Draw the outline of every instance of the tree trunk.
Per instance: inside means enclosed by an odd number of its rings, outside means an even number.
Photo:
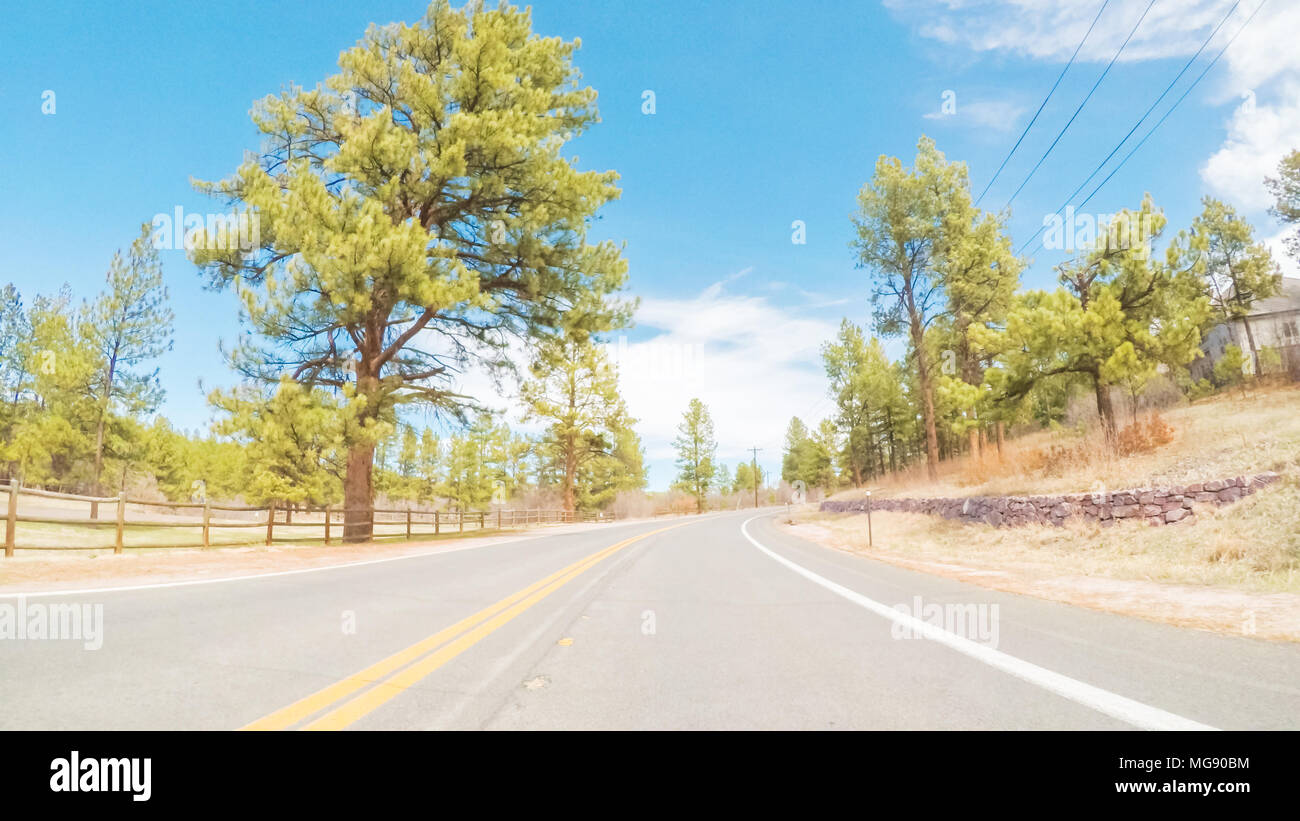
[[[102,467],[103,445],[106,413],[102,407],[97,425],[94,465],[94,493],[99,496],[103,496],[103,490],[101,481]]]
[[[344,521],[343,538],[345,542],[362,542],[370,540],[372,536],[372,523],[371,518],[373,467],[375,448],[374,443],[354,444],[348,451],[344,488]]]
[[[1241,318],[1246,332],[1254,370],[1252,371],[1256,379],[1262,376],[1258,352],[1256,344],[1250,324],[1247,316],[1243,315]]]
[[[343,541],[351,543],[369,541],[373,536],[373,476],[377,444],[367,436],[367,423],[376,420],[379,414],[380,390],[379,369],[376,365],[379,354],[379,341],[383,336],[378,328],[368,326],[363,344],[358,349],[359,357],[356,363],[356,397],[364,402],[360,415],[355,420],[356,430],[361,432],[359,440],[349,445],[344,482],[344,516]]]
[[[94,491],[96,495],[103,495],[102,480],[101,482],[104,433],[108,408],[111,398],[111,394],[115,373],[117,355],[115,346],[114,354],[110,355],[106,377],[105,394],[100,405],[97,427],[94,466]]]
[[[1112,448],[1117,445],[1118,439],[1112,404],[1108,385],[1103,384],[1099,374],[1094,371],[1092,375],[1095,391],[1096,403],[1103,431],[1107,442]]]
[[[889,468],[891,473],[897,473],[896,444],[892,419],[892,410],[887,412],[887,433],[889,448]]]
[[[922,335],[917,327],[913,332],[913,340],[916,351],[918,374],[918,382],[923,400],[922,405],[926,442],[927,476],[932,481],[938,481],[938,472],[939,450],[932,382],[927,359],[924,351]]]
[[[566,512],[573,513],[576,509],[576,493],[575,489],[576,477],[577,455],[572,437],[566,442],[565,463],[565,473],[563,487],[563,505]]]
[[[1002,457],[1004,441],[1004,428],[1005,426],[1003,421],[998,421],[996,424],[996,443],[999,459]]]

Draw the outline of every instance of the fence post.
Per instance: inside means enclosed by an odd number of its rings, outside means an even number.
[[[5,556],[10,558],[14,556],[18,490],[19,486],[17,479],[10,478],[9,484],[6,525],[5,550]]]
[[[126,495],[124,490],[119,493],[117,501],[116,528],[116,532],[114,554],[121,554],[123,550]]]
[[[458,508],[457,514],[458,524],[458,531],[463,533],[464,529],[464,517],[465,512],[462,508]]]
[[[440,534],[440,512],[436,510],[434,512],[435,536],[436,535]]]
[[[94,520],[98,520],[98,511],[99,505],[98,501],[92,501],[90,504],[90,519]],[[94,491],[98,492],[102,492],[97,486]]]
[[[871,519],[872,505],[871,492],[869,489],[866,493],[866,508],[869,533],[869,547],[873,547],[873,543]]]
[[[268,512],[266,538],[266,545],[271,547],[273,540],[273,529],[276,506],[274,501],[269,503]]]
[[[480,511],[480,530],[485,529],[485,523],[486,511]]]
[[[408,505],[406,512],[406,539],[410,541],[411,537],[412,514]]]
[[[331,516],[330,505],[325,505],[324,544],[329,547],[330,544],[330,538]]]
[[[210,524],[211,510],[210,503],[205,497],[203,508],[202,541],[202,547],[206,548],[210,547]]]

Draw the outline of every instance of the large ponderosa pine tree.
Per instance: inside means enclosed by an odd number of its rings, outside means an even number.
[[[313,90],[294,88],[258,102],[252,116],[266,143],[263,154],[247,160],[232,178],[199,188],[257,213],[259,245],[252,253],[216,248],[211,236],[193,254],[215,287],[236,289],[262,344],[244,343],[231,353],[236,366],[251,376],[275,382],[284,372],[303,384],[341,389],[348,398],[345,539],[367,539],[377,423],[397,404],[419,402],[459,416],[473,401],[457,392],[450,377],[458,370],[508,368],[505,346],[510,338],[550,333],[580,316],[581,331],[597,332],[625,323],[628,308],[612,296],[625,283],[626,263],[613,243],[588,244],[587,225],[601,206],[618,196],[616,172],[578,171],[576,159],[562,154],[566,142],[597,120],[594,89],[582,87],[571,57],[580,43],[534,35],[529,13],[506,5],[489,10],[475,1],[458,10],[436,0],[419,23],[371,27],[360,42],[339,57],[340,72]]]

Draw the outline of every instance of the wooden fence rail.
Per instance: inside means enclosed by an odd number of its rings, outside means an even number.
[[[60,547],[18,546],[15,541],[18,522],[66,525],[94,529],[112,526],[115,531],[113,551],[119,555],[125,549],[125,530],[132,527],[201,528],[201,547],[242,546],[249,542],[229,542],[216,546],[211,539],[213,529],[264,528],[267,547],[278,541],[315,541],[318,537],[276,537],[277,528],[323,528],[323,544],[331,545],[333,525],[342,524],[347,514],[363,513],[370,526],[372,539],[402,536],[409,541],[417,535],[429,535],[427,530],[417,533],[415,528],[432,526],[432,535],[440,535],[454,527],[456,533],[464,533],[467,521],[473,529],[482,531],[494,526],[496,530],[533,525],[614,521],[611,515],[544,509],[473,511],[429,511],[409,508],[338,508],[330,506],[302,511],[271,505],[264,507],[217,505],[206,502],[164,502],[128,498],[124,492],[112,498],[60,493],[21,487],[15,479],[6,485],[0,484],[0,492],[7,495],[4,556],[12,557],[16,549],[32,550],[89,549],[80,546]],[[19,514],[18,499],[20,495],[90,504],[89,518]],[[127,519],[127,505],[199,511],[196,521],[181,521],[166,519]],[[213,513],[258,513],[256,521],[214,519]],[[114,503],[115,515],[111,521],[99,518],[100,503]],[[320,515],[320,521],[292,521],[295,512],[309,516]],[[397,526],[403,530],[397,533],[380,533],[375,529],[380,525]],[[138,548],[165,548],[173,545],[137,545]]]

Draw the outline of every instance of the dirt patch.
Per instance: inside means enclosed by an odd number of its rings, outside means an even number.
[[[906,557],[881,549],[865,549],[850,544],[837,532],[812,523],[785,525],[792,533],[814,543],[856,555],[989,588],[1175,625],[1230,635],[1300,642],[1300,595],[1289,593],[1266,593],[1106,577],[1055,574],[1039,565],[1004,563],[995,568],[956,562]]]

